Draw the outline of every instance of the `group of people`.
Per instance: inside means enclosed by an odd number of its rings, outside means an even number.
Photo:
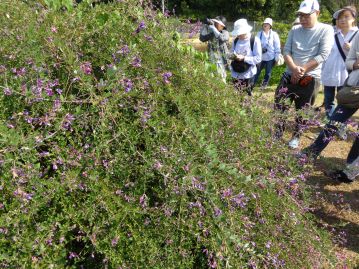
[[[316,159],[332,139],[345,125],[346,121],[356,112],[359,106],[359,37],[357,23],[357,9],[353,6],[346,6],[336,11],[333,15],[333,25],[324,24],[318,21],[320,10],[318,0],[303,0],[296,14],[298,18],[289,33],[282,54],[279,36],[272,28],[273,24],[272,18],[266,18],[263,23],[261,31],[255,36],[251,35],[252,28],[245,19],[239,19],[234,24],[234,28],[231,34],[233,38],[231,49],[228,49],[229,33],[226,29],[226,23],[225,18],[220,16],[208,21],[201,31],[200,40],[209,43],[209,52],[211,61],[217,65],[218,73],[225,82],[227,70],[231,73],[233,83],[236,89],[245,90],[251,96],[253,87],[258,81],[261,71],[265,68],[265,75],[260,87],[265,88],[269,82],[273,66],[280,63],[283,58],[287,67],[276,89],[274,106],[281,116],[290,106],[294,102],[297,113],[294,131],[288,145],[291,149],[298,149],[300,140],[306,122],[301,115],[303,109],[312,107],[321,84],[324,86],[324,105],[326,113],[327,123],[312,145],[304,149],[300,155]],[[332,174],[337,180],[344,182],[352,182],[359,173],[359,138],[356,138],[347,158],[347,167]],[[285,127],[285,117],[279,116],[274,135],[277,140],[282,139]],[[334,101],[337,93],[338,104],[336,107]]]

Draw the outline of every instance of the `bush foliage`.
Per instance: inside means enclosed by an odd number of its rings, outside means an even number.
[[[146,2],[123,0],[108,5],[100,4],[94,7],[84,4],[70,10],[54,10],[16,0],[1,0],[0,7],[2,33],[0,37],[0,109],[0,194],[0,268],[315,268],[323,264],[334,265],[330,242],[326,234],[316,227],[308,209],[307,197],[303,189],[303,170],[284,148],[272,141],[270,129],[274,121],[256,103],[211,77],[203,65],[203,60],[192,50],[182,46],[168,29],[168,20],[153,10]]]

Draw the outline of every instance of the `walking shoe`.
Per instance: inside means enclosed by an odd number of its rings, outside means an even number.
[[[349,179],[347,175],[342,171],[344,170],[339,170],[335,171],[335,172],[331,174],[331,178],[334,180],[344,183],[351,183],[354,181],[350,179]]]
[[[293,137],[295,138],[293,138],[289,141],[288,146],[292,149],[297,149],[299,146],[299,138]]]
[[[341,124],[341,125],[338,130],[337,135],[341,140],[347,140],[346,124],[345,126],[345,124]]]

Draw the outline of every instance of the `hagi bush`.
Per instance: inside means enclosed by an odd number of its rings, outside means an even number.
[[[303,170],[284,148],[271,140],[272,120],[256,102],[245,97],[211,76],[195,53],[179,44],[173,32],[168,32],[167,19],[152,9],[147,2],[128,0],[92,7],[86,3],[71,9],[50,10],[33,2],[2,0],[0,4],[0,22],[2,26],[0,38],[0,213],[0,268],[319,268],[322,264],[333,265],[331,246],[327,234],[317,228],[308,210],[307,196],[303,189]]]

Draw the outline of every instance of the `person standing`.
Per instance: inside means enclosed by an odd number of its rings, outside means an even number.
[[[253,82],[254,77],[257,72],[257,64],[261,63],[262,51],[260,39],[255,36],[251,34],[252,27],[248,23],[246,19],[238,19],[234,24],[234,29],[231,34],[234,38],[232,46],[232,53],[230,58],[232,59],[231,66],[231,74],[235,88],[240,91],[245,90],[249,96],[252,96]]]
[[[222,16],[218,16],[213,19],[208,19],[201,29],[199,39],[203,42],[208,42],[208,52],[210,61],[215,65],[216,63],[217,71],[222,80],[226,83],[227,70],[229,70],[227,57],[229,52],[227,45],[229,41],[229,33],[226,29],[226,18]]]
[[[337,22],[338,30],[334,37],[335,41],[328,59],[324,62],[322,70],[322,82],[324,86],[324,105],[327,118],[329,119],[335,107],[334,101],[336,92],[340,90],[343,86],[345,81],[348,76],[348,71],[346,70],[345,61],[351,46],[351,42],[359,30],[356,23],[357,12],[355,6],[347,6],[334,13],[333,17]]]
[[[281,53],[280,40],[278,34],[272,29],[273,25],[273,20],[270,18],[266,18],[263,23],[262,27],[262,31],[258,32],[257,37],[260,39],[262,47],[262,60],[258,68],[257,74],[255,75],[254,84],[256,84],[259,78],[261,71],[265,68],[265,75],[260,88],[265,89],[269,82],[271,75],[272,69],[275,64],[278,60]]]
[[[287,101],[294,102],[296,110],[300,110],[307,106],[311,106],[312,100],[315,96],[315,94],[320,85],[321,70],[322,64],[328,57],[332,48],[334,31],[330,25],[325,24],[318,22],[318,17],[320,13],[319,4],[317,0],[304,0],[301,4],[297,13],[301,24],[293,27],[289,33],[284,49],[284,57],[287,68],[276,90],[275,97],[275,109],[283,113],[289,108]],[[294,149],[299,147],[300,137],[303,130],[303,125],[305,125],[302,116],[298,115],[296,118],[296,125],[292,138],[289,142],[289,147]],[[278,139],[283,136],[285,122],[284,118],[280,117],[276,126],[275,137]]]
[[[338,104],[331,116],[329,121],[313,143],[302,151],[302,153],[314,159],[316,159],[326,147],[333,139],[334,135],[338,134],[339,127],[354,115],[357,111],[359,107],[359,95],[354,94],[349,96],[349,97],[338,99]],[[337,97],[345,93],[346,87],[351,87],[355,89],[359,89],[359,35],[356,35],[354,39],[345,63],[347,69],[351,71],[345,84],[343,89],[339,92]],[[348,156],[347,163],[351,163],[358,157],[359,151],[359,139],[357,137]]]

